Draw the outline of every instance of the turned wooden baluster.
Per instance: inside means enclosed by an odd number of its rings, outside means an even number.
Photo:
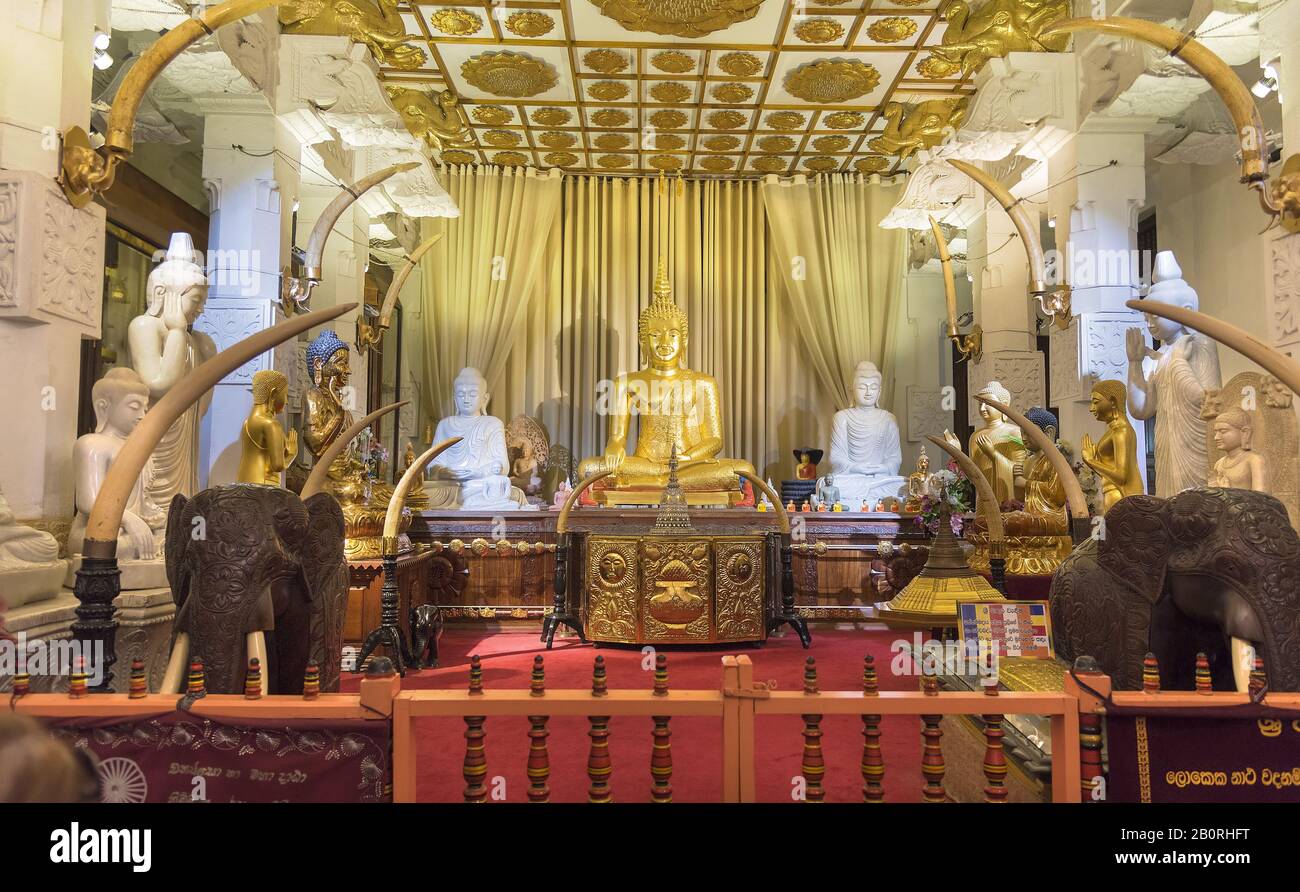
[[[259,658],[253,657],[249,659],[246,674],[244,695],[246,699],[260,699],[263,695],[263,684],[261,667]]]
[[[1251,701],[1257,703],[1261,701],[1267,693],[1268,689],[1267,680],[1262,657],[1256,654],[1253,660],[1252,670],[1249,675],[1248,692]]]
[[[1149,652],[1144,656],[1142,675],[1144,693],[1157,693],[1160,689],[1160,681],[1158,661],[1153,653]]]
[[[1005,783],[1008,770],[1003,743],[1004,734],[1003,727],[1004,716],[1000,714],[983,714],[986,749],[982,767],[988,783],[984,791],[986,803],[1003,803],[1007,801],[1008,791]],[[992,683],[985,683],[985,694],[991,697],[998,697],[998,688],[996,679],[989,679]]]
[[[144,698],[148,693],[144,662],[141,658],[137,657],[132,660],[129,682],[129,699],[137,699]]]
[[[861,767],[861,773],[864,781],[863,792],[864,803],[882,803],[884,799],[882,782],[884,773],[884,764],[880,744],[880,726],[881,716],[877,714],[862,714],[864,744]],[[863,687],[864,696],[877,698],[879,693],[877,676],[873,656],[867,654],[864,658]]]
[[[1195,689],[1197,694],[1212,694],[1212,677],[1207,655],[1202,652],[1196,654],[1195,667]]]
[[[653,782],[652,789],[652,801],[658,803],[668,803],[672,801],[672,788],[670,782],[672,773],[671,732],[669,728],[669,716],[651,716],[654,723],[651,769]],[[668,696],[668,681],[667,658],[665,654],[656,654],[653,694],[657,696]]]
[[[485,716],[464,716],[466,748],[462,771],[466,785],[463,793],[464,801],[468,803],[482,803],[487,801],[485,740],[486,734],[484,728]],[[481,696],[483,692],[481,660],[477,654],[471,657],[468,694],[472,696]]]
[[[527,770],[530,784],[528,796],[530,802],[548,802],[550,793],[549,782],[550,769],[547,745],[549,716],[531,715],[527,717],[530,723],[529,737],[530,743]],[[545,681],[543,659],[542,655],[537,655],[534,659],[529,695],[542,698],[545,694]]]
[[[923,744],[921,767],[924,780],[923,795],[924,802],[941,803],[946,801],[946,795],[942,783],[946,768],[940,741],[943,735],[940,725],[942,715],[921,715]],[[922,677],[921,689],[926,696],[938,696],[938,678],[932,675],[926,675]]]
[[[87,678],[84,656],[77,656],[74,660],[73,669],[70,676],[68,693],[70,698],[75,699],[83,698],[88,695]]]
[[[822,714],[807,713],[801,716],[805,724],[803,731],[804,742],[801,769],[805,785],[804,802],[823,802],[825,797],[823,782],[825,771],[825,762],[820,740],[822,736],[820,725]],[[807,657],[805,665],[803,694],[810,697],[819,695],[819,689],[815,661],[813,657]]]
[[[592,803],[607,803],[613,801],[609,782],[612,771],[612,766],[609,748],[609,716],[589,716],[590,727],[589,736],[591,743],[589,753],[587,771],[590,781],[588,801]],[[593,697],[603,697],[607,695],[606,678],[606,669],[603,656],[597,655],[594,661],[591,693]]]

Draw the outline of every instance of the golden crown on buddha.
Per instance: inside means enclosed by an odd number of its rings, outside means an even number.
[[[614,471],[613,484],[593,487],[593,498],[604,504],[656,504],[669,475],[669,462],[675,447],[678,461],[677,475],[689,505],[734,505],[743,498],[737,472],[755,473],[752,464],[742,460],[717,457],[723,445],[719,389],[715,377],[689,369],[684,362],[689,328],[686,314],[673,300],[664,258],[660,257],[652,301],[638,316],[638,339],[647,366],[616,378],[610,403],[607,443],[604,454],[582,460],[578,471],[582,478],[605,471]],[[639,417],[635,451],[626,453],[632,414]]]

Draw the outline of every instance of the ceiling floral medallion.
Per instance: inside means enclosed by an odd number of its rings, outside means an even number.
[[[803,160],[803,166],[808,169],[817,172],[828,172],[836,170],[840,163],[834,158],[826,156],[816,156]]]
[[[881,76],[873,65],[857,60],[824,59],[802,65],[789,73],[785,80],[785,88],[791,95],[809,102],[820,103],[842,103],[868,94],[878,86]]]
[[[493,157],[493,163],[505,166],[521,166],[527,163],[527,156],[520,152],[514,151],[503,151],[496,153]]]
[[[555,107],[546,107],[535,110],[532,114],[533,121],[539,125],[552,127],[565,125],[572,117],[571,112],[566,109]]]
[[[828,115],[822,119],[822,123],[829,129],[844,130],[858,129],[865,124],[865,117],[862,113],[854,112],[836,112]]]
[[[777,153],[786,152],[794,148],[795,142],[792,138],[785,136],[767,136],[760,139],[757,143],[759,150],[766,153]]]
[[[483,27],[483,21],[479,16],[465,9],[453,8],[444,8],[428,15],[429,24],[441,33],[454,36],[467,36],[477,32]]]
[[[673,171],[680,170],[682,166],[682,161],[679,157],[671,155],[653,155],[648,159],[651,166],[657,169],[667,171]]]
[[[867,30],[867,35],[870,39],[879,43],[895,43],[911,37],[916,34],[918,27],[914,19],[900,16],[889,16],[875,21]]]
[[[718,110],[708,115],[707,120],[708,124],[717,129],[727,130],[736,129],[744,125],[748,120],[748,116],[743,113],[732,110]]]
[[[716,85],[712,91],[713,97],[719,101],[731,104],[738,104],[746,102],[753,96],[754,90],[746,84],[733,82]]]
[[[762,70],[763,64],[759,57],[749,52],[736,51],[727,53],[718,59],[718,68],[727,74],[738,77],[754,76]]]
[[[487,52],[469,59],[462,64],[461,74],[470,85],[485,92],[500,96],[515,97],[533,96],[551,89],[558,81],[558,75],[554,68],[546,62],[521,54],[504,51],[500,52]]]
[[[481,105],[475,107],[471,113],[478,122],[489,125],[498,125],[508,123],[513,119],[510,111],[504,107],[492,105]]]
[[[686,102],[693,97],[693,90],[684,84],[676,82],[660,82],[651,87],[650,94],[656,101],[669,104],[678,104]]]
[[[530,38],[540,37],[552,31],[555,25],[554,20],[548,16],[535,10],[526,10],[513,13],[505,20],[505,27],[511,32],[521,37]]]
[[[649,147],[657,151],[666,152],[678,150],[685,146],[685,142],[684,138],[678,135],[669,133],[660,133],[654,132],[648,140]]]
[[[737,148],[741,142],[739,138],[731,135],[723,135],[710,136],[703,141],[704,148],[710,151],[721,152],[731,151]]]
[[[618,127],[626,125],[629,121],[630,117],[628,113],[620,109],[603,109],[594,113],[591,118],[593,123],[601,127]]]
[[[576,141],[576,137],[570,133],[559,131],[548,131],[538,135],[538,142],[549,148],[560,149],[567,148],[574,145]]]
[[[593,98],[600,101],[616,101],[627,96],[629,91],[627,84],[619,81],[601,81],[588,86],[588,94]]]
[[[880,155],[872,155],[859,159],[854,166],[859,172],[866,173],[876,173],[881,172],[888,168],[889,164],[889,159]]]
[[[950,77],[958,72],[961,68],[958,64],[947,61],[932,55],[916,64],[916,71],[925,78],[936,80]]]
[[[913,7],[922,5],[929,0],[889,0],[893,5],[905,7]]]
[[[627,148],[630,143],[630,139],[626,134],[616,133],[605,133],[596,137],[593,144],[598,148],[607,151],[617,151]]]
[[[665,73],[680,74],[694,71],[696,67],[696,60],[685,52],[674,50],[658,52],[650,60],[652,65],[657,69]]]
[[[627,155],[615,154],[600,155],[597,159],[597,164],[603,168],[612,169],[619,169],[628,167],[632,161]]]
[[[543,160],[548,164],[558,167],[569,167],[574,165],[580,160],[574,153],[560,151],[546,154]]]
[[[628,61],[624,55],[614,50],[602,48],[589,51],[583,57],[583,62],[589,70],[602,74],[615,74],[627,69]]]
[[[482,141],[489,145],[496,147],[512,147],[518,145],[521,140],[521,136],[516,132],[505,130],[490,130],[483,133],[481,136]]]
[[[773,156],[764,156],[752,160],[752,167],[760,171],[768,173],[777,173],[785,171],[788,166],[788,161],[782,158]]]
[[[795,112],[782,111],[769,114],[766,119],[766,124],[774,130],[785,131],[798,131],[804,129],[805,121],[803,115]]]
[[[649,121],[655,128],[669,130],[682,128],[687,122],[687,116],[683,112],[675,110],[660,110],[650,116]]]
[[[705,169],[710,171],[721,172],[733,169],[735,165],[735,159],[728,156],[707,156],[700,161],[700,166]]]
[[[477,157],[468,152],[459,150],[448,150],[441,153],[441,161],[445,164],[458,165],[471,164],[477,161]]]
[[[794,28],[795,35],[805,43],[822,44],[833,42],[843,37],[844,29],[840,23],[832,19],[822,18],[801,20]]]
[[[828,135],[819,137],[813,140],[813,146],[818,152],[827,153],[832,153],[839,152],[848,147],[851,141],[848,137],[837,135]]]
[[[627,30],[688,38],[699,38],[752,18],[756,15],[764,0],[665,0],[590,0],[604,15],[617,21]]]

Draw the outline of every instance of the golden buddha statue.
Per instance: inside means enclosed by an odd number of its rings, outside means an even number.
[[[284,374],[275,370],[267,369],[255,373],[252,380],[253,408],[243,426],[241,459],[237,476],[238,482],[280,486],[282,473],[297,456],[299,445],[296,431],[285,432],[276,417],[284,410],[288,392],[288,381]]]
[[[985,425],[972,435],[968,454],[992,486],[999,505],[1006,501],[1017,499],[1020,494],[1015,482],[1015,466],[1026,458],[1027,453],[1020,430],[1001,413],[984,403],[979,403],[979,413]],[[1011,399],[1009,391],[997,381],[991,381],[977,394],[1009,406]],[[951,443],[960,444],[953,435],[945,430],[945,438]]]
[[[1107,511],[1118,501],[1128,495],[1138,495],[1144,492],[1137,455],[1137,435],[1127,416],[1127,391],[1124,383],[1116,380],[1105,380],[1093,385],[1089,411],[1107,426],[1106,432],[1096,444],[1085,433],[1080,442],[1080,458],[1099,476],[1102,485],[1103,511]]]
[[[313,385],[306,393],[307,415],[304,427],[304,440],[314,459],[319,460],[324,451],[352,424],[352,414],[344,405],[344,393],[350,394],[350,348],[331,330],[325,330],[308,345],[307,362]],[[374,558],[382,555],[382,535],[387,506],[393,492],[392,487],[372,481],[355,446],[348,446],[332,463],[328,471],[326,487],[341,504],[345,521],[345,554],[348,559]],[[400,533],[409,528],[411,515],[403,510]]]
[[[604,504],[656,504],[668,479],[670,458],[676,449],[679,480],[690,504],[737,504],[743,497],[736,475],[739,470],[754,474],[753,466],[742,460],[717,457],[723,445],[720,402],[716,379],[685,367],[688,326],[687,316],[673,301],[664,258],[660,258],[652,302],[638,316],[639,345],[649,364],[643,369],[616,378],[611,401],[607,443],[604,454],[583,460],[578,469],[581,478],[605,471],[615,471],[613,486],[593,488],[593,498]],[[639,415],[636,450],[630,455],[626,454],[631,414]]]
[[[907,477],[907,497],[902,510],[907,513],[919,513],[922,509],[922,499],[929,491],[931,474],[930,470],[930,460],[923,444],[913,473]]]
[[[1072,550],[1065,488],[1053,465],[1041,451],[1035,451],[1030,444],[1025,459],[1016,465],[1014,473],[1017,489],[1023,492],[1023,510],[1004,514],[1003,518],[1009,542],[1006,570],[1008,575],[1052,575]],[[1032,407],[1024,414],[1053,442],[1057,440],[1058,422],[1054,413],[1041,407]]]

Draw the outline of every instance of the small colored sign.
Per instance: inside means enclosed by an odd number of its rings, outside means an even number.
[[[1054,658],[1048,604],[1044,601],[1016,601],[1003,603],[993,602],[961,602],[957,603],[960,637],[963,644],[969,651],[973,641],[979,652],[994,654],[999,658],[1021,658],[1049,660]]]

